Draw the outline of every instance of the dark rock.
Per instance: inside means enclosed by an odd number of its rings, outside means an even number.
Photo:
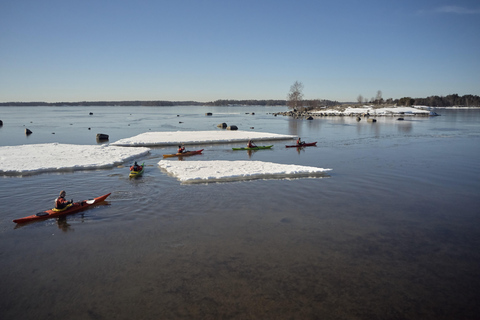
[[[102,134],[100,133],[96,135],[97,140],[101,141],[103,140],[107,140],[109,139],[109,135],[105,134]]]
[[[3,126],[3,122],[4,121],[0,120],[0,127]]]
[[[223,129],[227,128],[227,124],[225,123],[220,123],[222,124],[218,124],[217,127],[221,128],[225,128]]]
[[[28,135],[32,134],[32,131],[27,128],[25,129],[25,133],[28,137]]]
[[[378,121],[376,119],[370,118],[366,120],[368,121],[366,122],[373,122],[371,123]]]
[[[310,116],[305,119],[307,120],[311,120],[315,119],[311,116]]]
[[[206,116],[212,116],[212,113],[205,113]]]
[[[361,117],[357,117],[356,119],[357,121],[361,121]]]
[[[91,113],[90,111],[89,115],[93,115],[92,111]]]
[[[402,121],[400,120],[404,120],[404,118],[400,117],[401,118],[397,118],[397,120]]]
[[[232,125],[230,126],[229,126],[225,129],[230,130],[238,130],[238,127],[236,125]]]

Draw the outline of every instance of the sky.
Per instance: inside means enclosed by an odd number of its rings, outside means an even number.
[[[480,1],[388,0],[324,0],[177,0],[173,1],[153,0],[0,0],[0,102],[55,102],[153,100],[209,102],[221,99],[286,99],[291,85],[296,81],[302,82],[304,99],[325,99],[345,102],[356,101],[359,94],[368,99],[375,97],[380,89],[383,98],[442,96],[450,94],[480,94]]]

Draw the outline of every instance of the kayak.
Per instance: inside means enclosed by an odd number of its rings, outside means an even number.
[[[286,145],[287,148],[296,147],[298,148],[312,146],[316,146],[317,142],[312,142],[314,143],[308,143],[292,145]]]
[[[144,172],[144,171],[145,166],[143,162],[141,166],[143,168],[139,171],[131,170],[129,174],[129,177],[137,177],[141,176]]]
[[[202,150],[190,151],[188,151],[183,153],[169,154],[164,154],[163,156],[164,158],[173,157],[179,157],[190,156],[198,154],[201,154],[204,149],[200,149]]]
[[[52,209],[40,212],[36,214],[22,218],[16,219],[12,222],[19,223],[24,223],[28,222],[56,217],[74,213],[82,211],[92,206],[104,201],[111,193],[89,200],[85,200],[81,202],[76,202],[68,206],[64,209]]]
[[[273,145],[268,145],[270,146],[260,146],[249,148],[250,147],[235,148],[231,148],[234,150],[254,150],[269,149],[273,147]]]

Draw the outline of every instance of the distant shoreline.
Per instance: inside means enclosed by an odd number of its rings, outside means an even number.
[[[117,107],[121,106],[134,107],[150,107],[194,106],[239,107],[257,106],[274,107],[288,107],[288,100],[219,100],[211,102],[185,101],[142,101],[136,100],[134,101],[91,101],[69,102],[0,102],[0,107],[43,107],[47,106],[60,107]],[[301,110],[328,109],[363,108],[367,106],[373,109],[384,108],[398,108],[405,107],[405,104],[399,104],[395,102],[379,103],[367,103],[343,102],[324,100],[318,100],[315,106],[309,106],[309,102],[314,100],[304,100],[305,106],[297,109]],[[416,100],[412,99],[410,107],[449,109],[479,109],[480,105],[467,103],[466,105],[458,104],[453,104],[451,101],[449,105],[443,105],[439,104],[435,105],[412,103]]]

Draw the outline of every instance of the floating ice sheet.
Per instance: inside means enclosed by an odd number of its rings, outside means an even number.
[[[183,183],[199,183],[214,182],[235,181],[259,179],[284,178],[319,177],[323,177],[327,176],[326,172],[333,170],[308,166],[304,166],[289,164],[282,164],[258,161],[226,161],[222,160],[214,161],[175,161],[163,160],[158,163],[159,167]]]
[[[235,130],[213,130],[211,131],[187,131],[165,132],[148,132],[129,138],[122,139],[112,143],[110,145],[121,146],[165,146],[182,144],[191,145],[217,143],[246,142],[250,139],[257,141],[286,140],[295,139],[298,137],[291,135],[285,135],[270,133]]]
[[[19,175],[48,172],[89,169],[106,168],[115,166],[135,157],[141,156],[149,153],[149,148],[129,148],[106,145],[98,146],[50,143],[48,144],[38,144],[0,147],[0,174],[7,175]]]

